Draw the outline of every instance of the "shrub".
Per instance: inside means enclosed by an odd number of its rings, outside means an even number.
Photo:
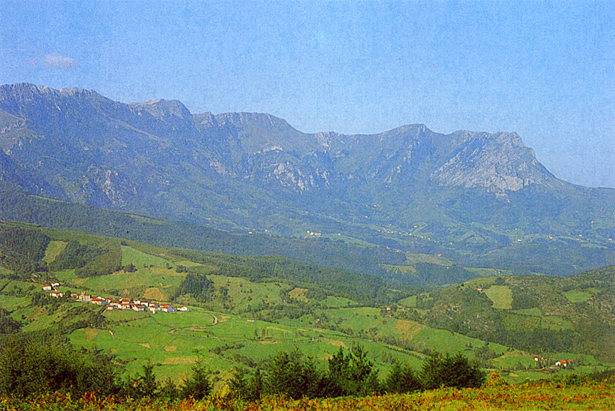
[[[421,374],[421,378],[424,388],[429,389],[434,389],[442,387],[454,387],[458,388],[473,387],[479,387],[486,381],[486,376],[484,372],[479,369],[478,365],[469,361],[467,357],[460,353],[453,356],[436,353],[429,358],[424,364]]]
[[[396,362],[393,367],[393,368],[385,380],[384,387],[387,392],[396,393],[406,393],[420,390],[422,387],[420,380],[409,365]]]
[[[373,367],[373,363],[367,359],[367,353],[361,346],[357,346],[347,354],[341,348],[329,361],[329,368],[326,378],[324,392],[326,396],[341,396],[356,395],[361,396],[371,394],[380,390],[377,371]]]
[[[267,377],[265,381],[265,388],[267,393],[272,394],[284,394],[290,398],[297,399],[304,397],[315,397],[320,396],[320,383],[322,378],[321,374],[316,368],[312,360],[303,356],[299,351],[294,351],[289,353],[284,352],[280,352],[271,359],[269,364]]]
[[[80,396],[88,392],[99,392],[102,396],[117,393],[119,389],[115,372],[111,364],[110,357],[101,354],[74,350],[67,340],[46,334],[34,334],[16,333],[9,336],[0,341],[0,394],[18,397],[24,397],[57,391],[67,392],[74,396]]]
[[[192,368],[193,373],[183,384],[180,389],[180,396],[183,398],[193,398],[196,400],[202,399],[209,395],[212,389],[212,384],[209,378],[209,373],[201,361],[199,360]]]

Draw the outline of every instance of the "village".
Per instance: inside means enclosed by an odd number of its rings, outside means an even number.
[[[149,311],[155,314],[159,311],[168,313],[175,312],[188,312],[188,308],[182,305],[176,306],[169,303],[161,303],[154,301],[138,299],[116,298],[109,298],[98,296],[93,296],[83,291],[79,293],[67,292],[61,292],[57,289],[61,285],[56,282],[49,284],[45,284],[42,289],[45,291],[51,291],[50,296],[56,298],[61,298],[68,296],[80,302],[89,303],[101,306],[106,306],[105,311],[120,310],[145,311]]]

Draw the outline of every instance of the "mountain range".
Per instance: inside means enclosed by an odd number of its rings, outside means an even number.
[[[180,102],[163,100],[129,104],[113,101],[95,92],[75,88],[58,90],[29,84],[0,86],[0,180],[41,196],[82,204],[196,224],[235,232],[323,238],[381,246],[412,253],[439,254],[450,261],[467,266],[564,275],[615,263],[615,189],[579,187],[556,178],[539,161],[516,133],[489,133],[461,131],[446,135],[432,131],[423,125],[408,125],[374,135],[343,135],[332,132],[308,134],[296,130],[284,120],[263,113],[193,114]]]

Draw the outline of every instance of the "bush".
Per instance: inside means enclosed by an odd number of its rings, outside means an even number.
[[[347,354],[341,348],[329,361],[329,367],[325,383],[324,394],[329,397],[355,395],[360,396],[368,395],[379,391],[380,387],[379,384],[377,371],[373,369],[373,363],[367,359],[367,353],[361,346],[357,346]]]
[[[271,359],[268,369],[268,373],[265,383],[266,392],[270,394],[284,394],[290,398],[297,399],[304,397],[312,398],[320,396],[320,383],[322,378],[321,374],[316,368],[312,360],[303,356],[299,351],[294,351],[290,353],[280,352]]]
[[[209,378],[209,373],[201,361],[199,360],[192,368],[193,373],[183,384],[180,389],[180,396],[183,398],[194,398],[195,400],[199,400],[209,395],[212,389],[212,384]]]
[[[396,362],[393,367],[393,368],[385,380],[384,387],[387,392],[394,393],[406,393],[420,390],[422,387],[421,381],[409,365]]]
[[[143,398],[147,397],[152,398],[158,395],[158,386],[154,372],[153,373],[154,366],[149,363],[143,366],[143,373],[133,378],[129,378],[124,387],[122,394],[131,398]]]
[[[115,371],[111,364],[110,357],[101,354],[74,350],[67,340],[47,334],[32,334],[16,333],[4,338],[0,342],[0,395],[23,397],[58,391],[67,392],[74,396],[80,396],[88,392],[97,392],[101,395],[116,394],[119,390]]]
[[[486,376],[476,363],[471,363],[469,359],[460,353],[453,356],[434,353],[424,364],[421,374],[421,380],[425,389],[436,389],[442,387],[454,387],[458,388],[475,387],[479,387],[486,381]]]

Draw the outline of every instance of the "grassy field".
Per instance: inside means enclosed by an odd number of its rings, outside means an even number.
[[[590,299],[594,294],[585,290],[572,290],[564,293],[564,295],[570,302],[575,303],[584,302]]]
[[[188,376],[195,361],[200,358],[213,372],[217,388],[222,387],[236,365],[254,367],[278,351],[298,350],[314,358],[324,367],[328,358],[341,347],[346,348],[359,344],[365,348],[383,377],[388,373],[394,361],[406,362],[417,370],[421,368],[425,350],[473,355],[469,347],[481,347],[485,342],[445,330],[435,329],[416,322],[383,315],[381,308],[348,306],[356,304],[350,300],[337,297],[327,297],[314,312],[295,319],[283,318],[276,323],[255,319],[240,313],[250,305],[266,302],[276,305],[283,305],[281,294],[284,290],[305,298],[305,292],[279,282],[254,283],[242,278],[209,275],[216,287],[227,287],[232,298],[232,312],[207,309],[192,305],[189,312],[163,313],[152,314],[144,312],[122,311],[105,311],[106,325],[97,329],[85,328],[74,331],[69,337],[78,346],[103,350],[116,355],[129,374],[137,374],[148,361],[155,366],[155,371],[160,381],[169,378],[177,382]],[[153,266],[139,269],[136,273],[119,273],[95,278],[77,279],[71,269],[61,273],[62,280],[74,286],[85,287],[92,293],[104,294],[114,289],[124,294],[141,297],[153,288],[164,291],[174,290],[182,277],[172,269]],[[100,308],[86,303],[70,303],[52,312],[44,308],[29,306],[30,297],[12,297],[3,295],[0,300],[4,306],[15,310],[14,317],[24,316],[27,323],[23,330],[32,331],[67,322],[71,310],[86,306],[90,313]],[[528,353],[508,351],[507,347],[489,344],[498,357],[493,360],[493,367],[506,369],[505,378],[510,381],[544,378],[545,374],[531,370],[532,356]],[[31,288],[33,283],[12,281],[6,288],[10,290]],[[385,343],[392,339],[408,343],[414,351],[409,351]],[[544,322],[543,317],[516,314]],[[141,261],[155,261],[141,255]]]
[[[512,309],[512,293],[511,289],[507,286],[501,285],[493,285],[484,291],[488,298],[493,301],[493,308],[500,309]]]
[[[43,259],[44,262],[49,263],[53,262],[56,258],[66,247],[67,243],[63,241],[51,241],[48,246],[45,252],[45,255]]]
[[[169,377],[178,382],[189,374],[192,365],[198,357],[212,370],[219,372],[220,379],[228,378],[233,367],[239,364],[248,365],[260,363],[277,351],[289,351],[297,349],[322,362],[341,347],[349,347],[357,343],[363,344],[383,372],[387,372],[391,364],[381,361],[386,358],[385,351],[391,357],[420,366],[421,362],[407,352],[394,347],[384,347],[380,344],[349,337],[345,334],[326,330],[293,326],[248,319],[236,315],[215,313],[192,306],[190,312],[184,312],[151,314],[128,311],[113,311],[104,313],[108,323],[108,330],[81,329],[74,332],[70,337],[76,345],[92,348],[96,347],[117,355],[118,359],[125,364],[130,373],[136,373],[149,361],[156,366],[156,373],[163,379]]]
[[[150,266],[164,267],[173,268],[173,264],[168,260],[161,257],[150,254],[144,252],[128,246],[121,246],[122,259],[121,262],[122,266],[126,266],[132,263],[135,267],[140,268]]]
[[[241,366],[253,369],[278,351],[298,350],[314,358],[324,367],[328,358],[339,349],[362,345],[382,376],[386,376],[394,361],[406,362],[418,371],[429,352],[463,353],[472,359],[477,349],[485,346],[485,341],[435,327],[434,323],[412,321],[402,315],[415,312],[425,317],[434,311],[429,304],[450,304],[440,308],[442,313],[454,313],[458,306],[455,301],[445,302],[446,294],[427,293],[411,296],[391,305],[394,309],[388,310],[384,306],[361,306],[351,299],[324,293],[318,286],[279,279],[263,278],[259,281],[251,281],[246,278],[217,275],[214,254],[204,258],[187,251],[167,249],[134,242],[121,246],[122,266],[135,265],[136,272],[119,272],[95,277],[77,278],[74,269],[51,273],[49,278],[56,278],[61,284],[60,291],[84,292],[110,297],[144,298],[161,302],[170,302],[187,274],[176,266],[195,267],[213,283],[213,293],[205,300],[197,301],[189,294],[177,298],[174,303],[188,305],[190,312],[158,313],[107,310],[104,314],[105,322],[95,328],[82,326],[68,336],[78,346],[114,353],[130,374],[140,372],[145,364],[151,361],[160,380],[170,377],[177,382],[186,377],[195,361],[199,358],[212,370],[217,387],[222,386],[234,367]],[[101,311],[101,307],[73,301],[58,301],[42,306],[31,305],[34,293],[42,293],[41,284],[0,278],[0,307],[10,310],[14,319],[23,322],[23,331],[34,331],[48,328],[65,329]],[[572,319],[546,307],[512,310],[512,292],[508,285],[501,285],[502,277],[483,277],[467,281],[471,292],[485,301],[489,297],[507,329],[532,329],[574,330]],[[494,356],[485,366],[501,369],[507,381],[523,381],[542,378],[549,375],[536,371],[532,353],[516,350],[491,342],[488,347]],[[110,239],[79,234],[74,238],[62,231],[50,242],[45,254],[45,261],[51,262],[72,238],[96,246],[108,243]],[[587,302],[591,296],[599,295],[592,283],[583,288],[565,292],[557,291],[559,300],[576,304]],[[573,359],[578,362],[577,370],[586,371],[603,365],[590,356],[582,357],[564,353],[551,353],[549,359]],[[485,295],[473,290],[484,286]]]

